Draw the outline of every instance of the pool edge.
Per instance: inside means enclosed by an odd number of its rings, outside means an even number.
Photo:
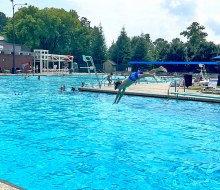
[[[25,190],[25,189],[11,183],[7,181],[0,179],[0,189],[3,190]]]
[[[123,94],[127,95],[136,96],[148,97],[157,98],[172,99],[181,100],[194,101],[201,102],[216,103],[220,103],[220,99],[212,99],[201,97],[192,97],[185,95],[187,96],[178,96],[178,99],[176,95],[171,94],[167,95],[169,94],[160,93],[162,94],[153,93],[139,92],[132,91],[128,91]],[[113,94],[117,94],[118,91],[109,89],[92,88],[90,87],[79,87],[78,90],[80,91],[89,92],[102,93]]]

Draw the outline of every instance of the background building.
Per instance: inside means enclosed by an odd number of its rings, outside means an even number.
[[[10,73],[13,66],[13,44],[9,43],[6,42],[4,38],[5,37],[0,36],[0,72],[3,72]],[[15,45],[15,68],[16,66],[17,70],[21,70],[22,64],[27,64],[28,62],[30,66],[31,65],[33,60],[32,54],[30,51],[30,49],[22,45],[16,44]]]
[[[103,65],[103,71],[107,73],[111,73],[116,71],[116,63],[110,60],[108,60],[104,62]]]

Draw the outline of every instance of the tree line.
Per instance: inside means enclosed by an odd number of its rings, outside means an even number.
[[[117,65],[117,70],[124,71],[128,66],[128,61],[165,61],[186,62],[186,64],[184,65],[166,65],[169,71],[196,71],[199,67],[196,65],[189,65],[187,62],[196,61],[200,61],[202,62],[209,61],[220,52],[220,46],[206,40],[208,35],[205,31],[205,27],[196,22],[193,23],[179,34],[186,38],[186,42],[181,41],[178,37],[169,42],[162,38],[159,38],[154,41],[152,41],[149,34],[145,34],[143,33],[138,36],[128,37],[125,27],[123,27],[116,41],[113,41],[110,47],[108,48],[105,41],[102,25],[91,27],[90,22],[87,18],[79,16],[75,10],[65,11],[64,9],[52,8],[46,8],[42,9],[32,6],[27,6],[19,9],[14,15],[15,23],[15,42],[19,44],[23,44],[31,49],[47,49],[50,53],[59,54],[69,54],[74,55],[74,60],[81,66],[85,64],[82,60],[82,55],[88,55],[92,56],[96,65],[98,70],[102,70],[102,63],[109,59],[114,61]],[[0,12],[0,34],[4,36],[9,43],[13,43],[12,18],[6,16],[4,13]],[[215,72],[219,71],[219,66],[209,66],[209,72]],[[145,67],[153,67],[151,64]]]

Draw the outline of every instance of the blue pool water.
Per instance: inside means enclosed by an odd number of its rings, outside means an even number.
[[[145,190],[157,189],[164,190],[172,189],[177,190],[203,190],[210,189],[215,190],[220,189],[220,108],[219,104],[214,104],[185,101],[173,101],[167,102],[163,99],[124,96],[118,105],[112,105],[116,95],[81,92],[70,93],[70,86],[77,87],[89,78],[84,76],[60,77],[42,77],[39,81],[36,76],[24,81],[23,77],[16,76],[12,77],[0,77],[0,160],[0,179],[11,182],[28,190],[43,190],[108,189],[117,190],[121,189],[132,190],[136,189]],[[58,88],[64,84],[68,87],[66,93],[59,93]]]

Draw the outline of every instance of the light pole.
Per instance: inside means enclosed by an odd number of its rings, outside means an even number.
[[[12,4],[13,12],[13,16],[12,20],[13,18],[12,24],[13,38],[13,61],[12,74],[16,74],[17,73],[15,63],[15,28],[14,24],[15,26],[14,17],[14,9],[16,5],[27,5],[27,3],[23,4],[14,4],[14,0],[11,0]]]

